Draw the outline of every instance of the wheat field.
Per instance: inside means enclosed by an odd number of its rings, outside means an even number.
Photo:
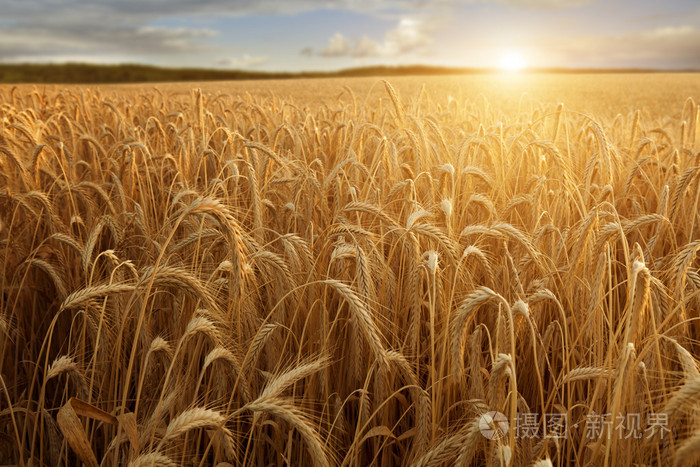
[[[421,92],[408,94],[380,80],[365,95],[334,82],[324,103],[266,93],[214,92],[216,85],[106,88],[0,87],[0,464],[29,466],[84,465],[182,466],[199,465],[418,465],[691,465],[700,459],[700,373],[698,369],[700,298],[700,108],[690,94],[663,110],[622,98],[595,112],[556,101],[525,105],[452,95],[429,82]]]

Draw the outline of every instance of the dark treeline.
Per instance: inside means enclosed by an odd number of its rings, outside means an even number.
[[[338,71],[320,72],[274,72],[187,68],[165,68],[136,64],[106,65],[69,63],[67,64],[0,64],[0,83],[46,83],[67,84],[128,83],[196,81],[240,80],[346,77],[415,75],[436,75],[486,73],[497,71],[489,68],[455,68],[417,65],[411,66],[377,66],[347,69]],[[537,69],[530,72],[576,73],[635,72],[652,72],[658,70],[634,69]]]

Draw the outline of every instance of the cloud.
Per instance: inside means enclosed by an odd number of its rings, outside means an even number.
[[[171,28],[148,26],[147,26],[136,29],[136,34],[140,36],[150,38],[149,36],[177,39],[196,37],[212,37],[218,35],[218,31],[207,29],[179,28]]]
[[[0,28],[0,62],[69,61],[77,57],[85,61],[103,62],[126,61],[153,58],[163,59],[184,54],[200,54],[216,50],[210,39],[219,31],[200,28],[153,26],[159,21],[180,11],[191,9],[196,3],[189,0],[173,0],[166,3],[162,0],[124,0],[109,2],[98,0],[24,0],[20,2],[0,1],[2,12],[2,24]],[[206,0],[201,3],[216,3]]]
[[[335,35],[330,38],[326,47],[319,52],[319,55],[326,57],[341,57],[349,55],[351,48],[349,41],[340,33],[336,33]]]
[[[667,27],[616,35],[567,37],[554,39],[540,38],[532,47],[544,51],[553,63],[570,63],[574,66],[627,68],[631,67],[674,68],[700,68],[700,30],[690,26]]]
[[[433,43],[431,35],[434,25],[420,20],[409,18],[403,18],[396,27],[387,32],[379,50],[380,54],[391,55],[400,55],[429,45]]]
[[[244,54],[240,57],[230,57],[219,60],[216,63],[217,66],[229,68],[246,68],[258,66],[267,63],[270,57],[264,56],[252,56],[248,54]]]
[[[0,61],[10,62],[23,61],[43,61],[47,58],[60,59],[77,55],[82,56],[89,60],[108,61],[108,57],[154,55],[174,55],[186,53],[198,53],[209,50],[204,40],[217,35],[217,31],[208,29],[168,28],[136,25],[128,27],[105,23],[78,27],[46,27],[29,24],[5,26],[0,29]]]
[[[502,0],[497,2],[493,1],[483,0],[474,3],[502,3],[513,6],[529,8],[537,8],[554,9],[574,7],[593,3],[597,0]]]
[[[402,18],[397,26],[387,31],[381,41],[377,41],[365,35],[356,40],[353,45],[343,34],[337,33],[329,39],[328,45],[317,53],[323,57],[394,57],[403,55],[411,52],[423,50],[434,42],[431,34],[435,28],[435,23],[412,18]]]
[[[352,55],[356,57],[365,57],[378,56],[383,55],[383,53],[387,48],[382,46],[379,42],[377,42],[365,35],[363,35],[357,42],[353,50],[352,51]]]
[[[283,2],[278,0],[116,0],[112,1],[98,0],[24,0],[20,1],[2,1],[3,22],[25,21],[30,18],[45,24],[74,22],[83,23],[87,20],[116,23],[126,19],[137,22],[147,23],[156,18],[183,16],[269,14],[286,14],[318,9],[337,9],[363,12],[392,11],[422,11],[434,8],[448,8],[458,2],[451,0],[287,0]],[[554,8],[575,6],[583,4],[592,3],[597,0],[464,0],[460,3],[497,3],[517,6]]]
[[[210,39],[217,32],[205,29],[152,26],[171,19],[240,16],[252,14],[290,14],[319,9],[347,10],[374,15],[423,15],[427,12],[444,11],[458,3],[453,0],[287,0],[283,2],[276,0],[30,0],[15,1],[0,0],[0,62],[24,60],[37,61],[48,57],[58,61],[70,57],[84,57],[88,60],[105,61],[126,57],[140,59],[159,58],[174,54],[221,54],[223,46],[217,46]],[[400,25],[380,40],[362,37],[344,49],[341,36],[321,51],[323,56],[392,56],[416,49],[430,42],[428,32],[409,24]],[[493,3],[508,4],[520,7],[563,7],[579,4],[591,0],[463,0],[469,3]]]

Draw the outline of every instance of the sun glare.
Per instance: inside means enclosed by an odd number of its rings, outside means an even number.
[[[521,70],[525,67],[525,63],[523,57],[519,54],[514,52],[510,52],[502,56],[500,62],[500,69],[505,72],[517,72]]]

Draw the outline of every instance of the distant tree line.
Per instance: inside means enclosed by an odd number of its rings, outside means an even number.
[[[417,65],[413,66],[373,66],[325,72],[275,72],[232,70],[189,68],[166,68],[135,64],[105,65],[74,63],[65,64],[0,64],[0,83],[49,83],[62,84],[135,83],[158,82],[237,80],[342,77],[420,75],[435,75],[488,73],[496,70],[485,68],[455,68]],[[538,69],[531,72],[550,72],[569,73],[584,72],[591,73],[614,72],[650,72],[658,70],[636,69],[613,70],[599,69]]]

